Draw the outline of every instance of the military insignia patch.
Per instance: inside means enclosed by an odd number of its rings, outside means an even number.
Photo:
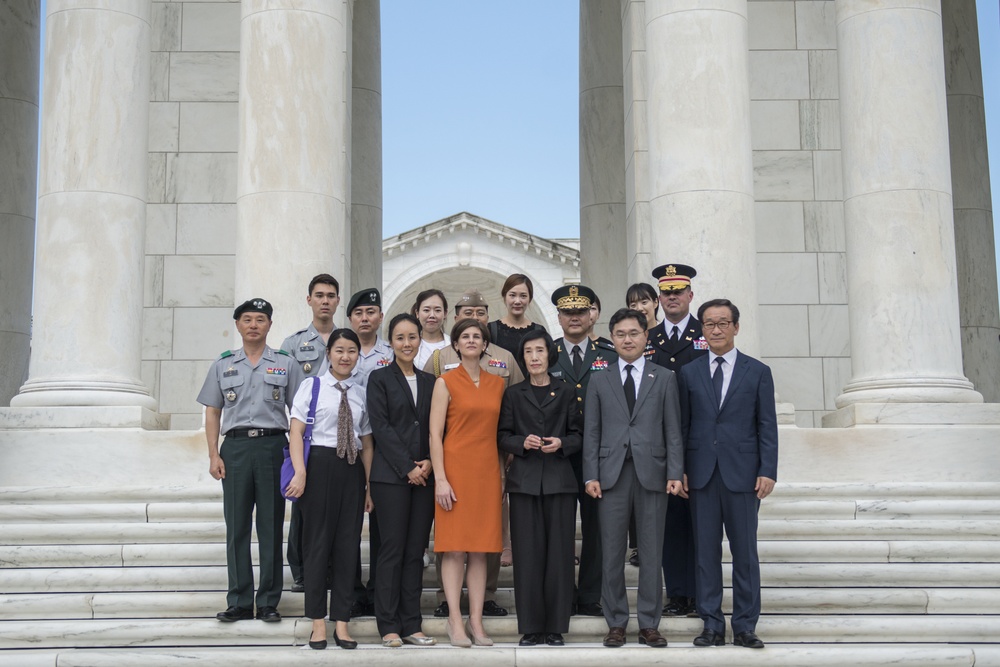
[[[278,387],[273,387],[272,392],[272,396],[273,400],[280,400],[281,395],[280,388]]]
[[[307,373],[311,372],[312,368],[312,364],[307,362],[303,366],[303,371]]]
[[[707,342],[704,338],[700,338],[693,341],[693,345],[694,349],[699,350],[708,350],[709,346]]]
[[[231,367],[226,370],[223,374],[223,377],[230,377],[238,375],[238,370],[237,370],[231,366]]]
[[[489,368],[490,367],[507,369],[507,365],[504,361],[495,358],[491,358],[488,363]]]
[[[391,360],[385,357],[383,357],[377,361],[377,366],[382,367],[384,367],[389,365],[393,362]]]
[[[278,367],[268,367],[266,370],[266,374],[283,376],[287,375],[287,369]]]
[[[304,344],[300,346],[300,350],[303,351],[312,351],[316,348],[312,345],[306,345]]]
[[[604,370],[608,368],[608,362],[601,357],[597,357],[592,364],[591,371]]]
[[[236,392],[234,390],[230,390],[225,394],[226,398],[229,402],[233,402],[236,400],[237,396]]]

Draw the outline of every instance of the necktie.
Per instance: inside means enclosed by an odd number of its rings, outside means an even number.
[[[721,357],[716,357],[715,361],[716,365],[716,368],[712,376],[713,385],[715,393],[716,401],[717,405],[721,407],[722,399],[723,379],[724,381],[722,365],[725,360]]]
[[[677,343],[679,339],[679,329],[675,324],[672,328],[671,333],[669,339],[671,343]]]
[[[346,456],[349,464],[354,464],[356,459],[357,451],[354,443],[352,410],[348,398],[348,387],[338,382],[335,386],[341,393],[341,399],[339,408],[337,438],[337,456],[342,459]]]
[[[630,364],[625,366],[626,376],[623,385],[626,401],[630,415],[631,415],[634,409],[636,398],[635,384],[632,374],[634,366]]]
[[[581,375],[583,365],[583,361],[581,352],[579,346],[574,346],[572,353],[573,360],[572,360],[574,372],[574,375],[579,379]]]

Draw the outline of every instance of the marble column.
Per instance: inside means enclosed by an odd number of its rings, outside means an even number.
[[[846,242],[852,366],[853,377],[835,403],[841,408],[860,403],[981,403],[982,398],[963,375],[951,190],[951,179],[940,0],[898,0],[873,6],[872,0],[836,0],[844,185]]]
[[[652,237],[649,241],[654,265],[670,261],[693,265],[699,272],[693,284],[695,305],[712,298],[729,298],[741,310],[741,330],[736,344],[750,355],[759,356],[756,252],[749,100],[747,0],[648,0],[645,6],[646,36],[648,171]]]
[[[950,142],[959,307],[964,373],[988,402],[1000,402],[1000,310],[998,306],[998,288],[981,62],[975,0],[949,0],[942,5],[945,74],[947,90],[948,125]]]
[[[351,217],[350,291],[344,286],[345,295],[372,285],[382,289],[382,119],[380,0],[360,0],[354,3],[352,38],[352,67]]]
[[[22,2],[0,4],[0,155],[4,156],[0,169],[0,260],[4,285],[0,295],[0,406],[7,406],[27,377],[31,315],[32,275],[34,249],[37,161],[40,10],[39,0],[26,0]]]
[[[310,278],[323,271],[343,279],[349,272],[350,112],[350,3],[344,0],[243,0],[241,24],[239,134],[235,302],[260,295],[274,304],[274,323],[269,339],[272,345],[312,319],[305,298]]]
[[[62,406],[137,406],[154,409],[157,405],[140,379],[143,257],[146,211],[150,54],[150,0],[49,0],[47,7],[42,116],[32,351],[29,380],[10,404],[17,407]]]
[[[625,167],[621,6],[618,0],[580,0],[579,62],[580,92],[579,121],[581,282],[595,290],[604,305],[599,331],[603,336],[614,305],[622,302],[628,283],[626,268],[628,264],[627,247],[622,241],[626,236]]]

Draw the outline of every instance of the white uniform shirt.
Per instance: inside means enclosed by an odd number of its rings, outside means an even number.
[[[339,382],[330,372],[320,376],[320,389],[312,435],[312,446],[336,448],[341,397],[341,391],[334,386]],[[356,382],[357,372],[349,379],[342,382],[348,386],[348,399],[351,409],[356,449],[361,450],[360,437],[371,433],[364,389]],[[294,397],[291,412],[293,418],[305,423],[307,418],[312,392],[312,378],[302,382]]]

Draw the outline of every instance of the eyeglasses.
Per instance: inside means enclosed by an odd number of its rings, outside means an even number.
[[[630,331],[617,331],[613,332],[612,336],[617,339],[622,340],[627,339],[637,339],[642,337],[646,332],[639,330],[632,330]]]
[[[732,323],[731,321],[727,321],[723,321],[715,322],[703,322],[702,325],[703,329],[711,330],[712,329],[717,328],[721,331],[727,331]]]

